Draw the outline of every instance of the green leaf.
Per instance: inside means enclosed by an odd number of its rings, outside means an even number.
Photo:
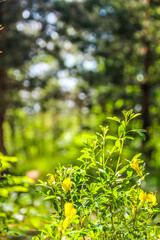
[[[4,213],[0,213],[0,218],[6,218],[8,216]]]
[[[48,196],[44,198],[44,200],[55,199],[55,196],[51,195],[52,196]]]
[[[18,192],[28,192],[28,188],[27,187],[19,186],[16,186],[9,188],[10,193],[11,192],[15,192],[13,191]]]
[[[128,167],[128,165],[125,166],[116,173],[116,175],[121,174],[126,171],[126,170]]]
[[[9,192],[8,191],[6,188],[0,188],[0,196],[3,197],[8,197]]]
[[[141,113],[136,113],[138,114],[133,114],[133,116],[131,116],[131,119],[135,118],[141,115]]]
[[[114,172],[110,167],[106,166],[105,165],[106,172],[114,174]]]
[[[107,138],[105,139],[113,140],[117,140],[118,138],[114,136],[109,135],[105,137]]]
[[[33,238],[32,236],[32,240],[39,240],[39,237],[38,236],[34,236]]]
[[[142,154],[143,153],[139,153],[135,155],[132,160],[137,158],[138,159]]]
[[[119,119],[116,117],[107,117],[108,121],[109,120],[115,121],[120,123],[120,119]]]
[[[98,168],[99,172],[103,173],[107,178],[108,179],[110,179],[110,175],[104,170],[100,168]]]
[[[118,130],[118,135],[120,139],[125,132],[125,127],[123,122],[119,127]]]
[[[113,192],[114,197],[117,198],[118,196],[118,194],[116,189],[114,189]]]
[[[104,173],[102,174],[106,174],[105,170],[101,169],[102,168],[98,168],[99,172]]]
[[[113,148],[115,147],[119,149],[121,146],[120,140],[119,139],[115,142],[115,146]]]
[[[41,219],[40,218],[35,216],[31,216],[30,221],[32,225],[36,228],[40,227],[41,221]],[[37,239],[39,240],[39,238]]]
[[[142,132],[146,132],[146,130],[142,129],[133,129],[132,132],[136,132],[138,134],[142,137],[145,142],[146,139],[146,135]]]
[[[130,136],[125,136],[125,139],[134,140],[134,138]]]
[[[133,173],[133,170],[128,170],[127,173],[128,177],[131,177]]]
[[[58,207],[57,203],[53,201],[54,208],[58,213]]]
[[[17,157],[6,156],[1,153],[0,154],[0,160],[10,162],[17,162],[18,161]]]
[[[43,181],[38,179],[39,180],[37,181],[43,185],[45,185],[45,181],[44,183]],[[37,185],[38,185],[38,184],[37,183]]]
[[[142,137],[145,142],[146,139],[146,135],[144,133],[137,131],[138,134]]]

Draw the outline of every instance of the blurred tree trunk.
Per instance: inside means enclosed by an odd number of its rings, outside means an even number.
[[[5,116],[7,105],[7,101],[6,97],[7,93],[7,74],[5,69],[1,68],[0,69],[0,152],[3,152],[1,153],[6,154],[6,151],[4,143],[4,135],[3,126],[5,118]]]
[[[149,105],[150,88],[149,83],[148,72],[150,64],[150,42],[146,43],[146,47],[145,48],[146,52],[144,62],[144,71],[145,75],[144,78],[145,78],[141,85],[142,97],[142,110],[143,124],[143,128],[147,130],[151,123],[150,122]]]
[[[144,34],[142,41],[143,41],[143,45],[144,63],[144,79],[141,85],[142,97],[142,110],[143,124],[143,128],[147,130],[151,123],[149,111],[149,104],[150,88],[148,72],[149,74],[149,68],[151,64],[151,43],[149,38],[150,30],[150,16],[149,14],[150,0],[144,0],[147,6],[147,10],[145,16],[145,25],[144,29],[145,35]],[[148,134],[147,136],[147,141],[148,139]]]
[[[1,153],[6,154],[6,150],[4,142],[4,133],[3,128],[5,117],[5,115],[7,107],[7,72],[5,68],[5,58],[4,54],[6,53],[2,53],[1,56],[3,59],[2,65],[0,67],[0,152],[3,152]],[[1,50],[3,51],[5,47],[6,43],[6,36],[7,32],[5,27],[1,32],[1,44],[3,47],[3,49],[0,49]],[[7,13],[5,4],[2,3],[1,6],[1,20],[5,17]]]

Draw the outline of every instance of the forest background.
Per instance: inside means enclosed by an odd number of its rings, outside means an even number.
[[[160,140],[160,30],[160,2],[156,0],[144,0],[140,1],[132,0],[76,0],[71,1],[55,0],[18,0],[0,3],[0,23],[5,27],[0,33],[0,45],[3,52],[0,56],[0,151],[5,154],[18,157],[19,161],[17,165],[13,170],[15,174],[25,175],[29,170],[37,169],[42,177],[49,172],[53,172],[58,163],[65,164],[69,163],[76,164],[84,141],[95,132],[99,130],[99,126],[107,123],[106,117],[115,115],[120,116],[123,109],[132,109],[136,112],[141,112],[142,116],[134,124],[139,128],[147,129],[146,141],[138,139],[131,144],[129,153],[131,158],[138,152],[142,152],[147,168],[151,173],[147,178],[147,186],[153,190],[157,189],[160,185]],[[113,124],[111,128],[115,129]]]

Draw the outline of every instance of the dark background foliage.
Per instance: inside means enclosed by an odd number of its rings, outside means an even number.
[[[107,124],[106,117],[114,115],[120,116],[123,109],[134,109],[134,112],[141,112],[142,116],[134,125],[147,130],[147,138],[145,142],[137,140],[129,146],[130,160],[138,151],[143,152],[143,157],[152,176],[149,178],[151,187],[159,185],[159,173],[160,163],[159,159],[160,115],[159,105],[160,93],[159,69],[160,63],[160,35],[159,31],[160,21],[160,2],[155,0],[145,0],[137,2],[136,0],[85,0],[77,1],[49,0],[45,1],[39,0],[18,0],[10,2],[4,2],[0,4],[0,23],[5,27],[0,34],[0,41],[3,52],[0,56],[0,151],[6,154],[15,155],[20,159],[15,171],[22,174],[31,169],[38,169],[43,174],[50,171],[59,163],[70,163],[77,164],[76,160],[79,155],[84,139],[98,129],[99,124]]]

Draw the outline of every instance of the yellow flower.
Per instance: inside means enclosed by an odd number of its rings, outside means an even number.
[[[64,232],[69,225],[70,223],[70,218],[69,217],[65,218],[65,220],[63,222],[62,227],[62,229]]]
[[[141,176],[142,176],[142,172],[139,168],[139,163],[138,158],[133,158],[132,163],[130,164],[133,169],[136,170],[137,174]]]
[[[65,215],[66,219],[68,217],[71,219],[75,214],[76,216],[77,211],[74,207],[72,203],[67,202],[67,204],[66,202],[64,207],[65,209]]]
[[[72,203],[66,202],[68,203],[65,203],[64,207],[65,213],[65,217],[66,217],[64,221],[63,220],[62,229],[64,232],[68,226],[69,226],[70,222],[74,215],[76,215],[77,211],[74,207]]]
[[[62,184],[62,187],[64,191],[65,192],[66,192],[71,189],[72,184],[70,178],[66,178],[66,180],[65,178]]]
[[[151,208],[152,207],[155,205],[156,205],[157,200],[155,195],[151,193],[148,193],[147,201],[151,203],[149,204]]]
[[[139,207],[140,207],[144,204],[148,197],[147,193],[142,190],[141,191],[139,195],[139,198],[140,202]]]
[[[55,184],[57,180],[57,174],[56,173],[53,175],[49,175],[49,177],[47,181],[49,185],[55,185]]]
[[[132,204],[131,209],[131,211],[134,218],[135,215],[135,204]]]
[[[72,208],[70,215],[70,219],[71,218],[76,215],[77,211],[75,208]]]
[[[65,212],[65,217],[69,217],[70,215],[70,213],[73,208],[73,204],[68,202],[67,203],[66,202],[64,206]]]
[[[155,205],[156,205],[157,201],[156,196],[154,194],[150,193],[147,194],[147,193],[142,190],[141,191],[139,195],[139,198],[140,202],[139,207],[141,207],[145,202],[149,202],[149,206],[152,207]]]

